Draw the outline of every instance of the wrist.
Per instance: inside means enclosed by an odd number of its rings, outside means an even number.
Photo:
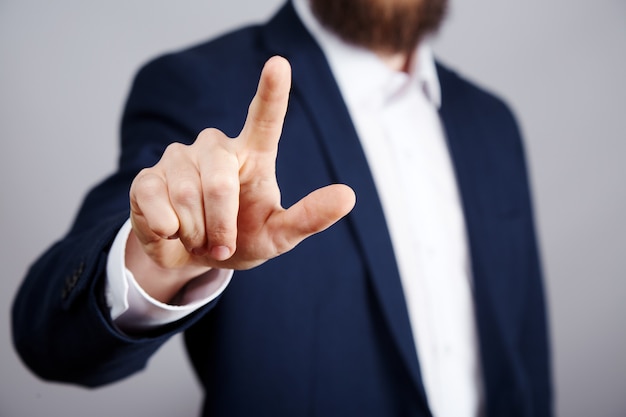
[[[210,267],[198,265],[186,265],[170,268],[161,266],[148,255],[132,230],[131,231],[127,241],[125,253],[125,263],[126,267],[133,275],[136,281],[143,290],[154,299],[167,304],[172,304],[180,292],[187,283],[202,274],[210,270]],[[180,241],[165,241],[164,243],[171,245],[180,245]]]

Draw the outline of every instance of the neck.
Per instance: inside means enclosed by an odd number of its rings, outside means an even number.
[[[415,53],[412,50],[410,53],[404,52],[389,52],[375,51],[378,57],[390,68],[395,71],[408,73],[410,69]]]

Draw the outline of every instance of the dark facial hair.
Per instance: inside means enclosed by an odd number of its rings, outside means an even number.
[[[312,10],[322,25],[337,34],[346,42],[373,50],[377,52],[388,53],[411,52],[425,36],[436,31],[440,25],[446,13],[448,1],[444,0],[310,0]]]

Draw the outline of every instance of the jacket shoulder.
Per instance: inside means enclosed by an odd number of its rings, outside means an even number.
[[[229,135],[236,135],[241,127],[249,101],[254,94],[262,67],[269,55],[262,46],[261,37],[261,26],[249,26],[187,48],[162,54],[145,63],[138,71],[134,78],[126,104],[123,120],[123,137],[135,137],[135,134],[127,135],[129,131],[144,125],[135,123],[145,121],[148,114],[157,117],[160,124],[169,123],[183,128],[177,134],[187,137],[193,137],[205,127],[218,126]]]
[[[517,129],[517,122],[513,111],[510,105],[499,95],[471,80],[441,62],[437,61],[436,66],[442,92],[442,105],[454,107],[460,106],[464,108],[468,115],[472,117],[476,120],[484,119],[492,121],[490,123],[500,122],[508,124]]]

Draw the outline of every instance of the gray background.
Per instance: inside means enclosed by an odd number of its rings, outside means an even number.
[[[624,128],[626,91],[626,2],[622,0],[517,0],[453,0],[451,13],[437,44],[438,55],[445,61],[505,97],[516,109],[526,137],[549,295],[559,416],[626,416],[626,333],[625,329],[626,211],[625,169],[622,160],[626,152]],[[133,0],[117,2],[2,0],[0,4],[0,217],[2,236],[0,252],[0,416],[196,416],[202,396],[184,356],[180,337],[172,340],[151,360],[149,369],[120,383],[94,391],[38,381],[20,363],[10,343],[9,311],[11,300],[29,262],[65,232],[86,189],[113,169],[117,153],[117,130],[121,107],[134,72],[143,61],[163,51],[179,48],[240,25],[267,18],[283,0],[179,1]]]

